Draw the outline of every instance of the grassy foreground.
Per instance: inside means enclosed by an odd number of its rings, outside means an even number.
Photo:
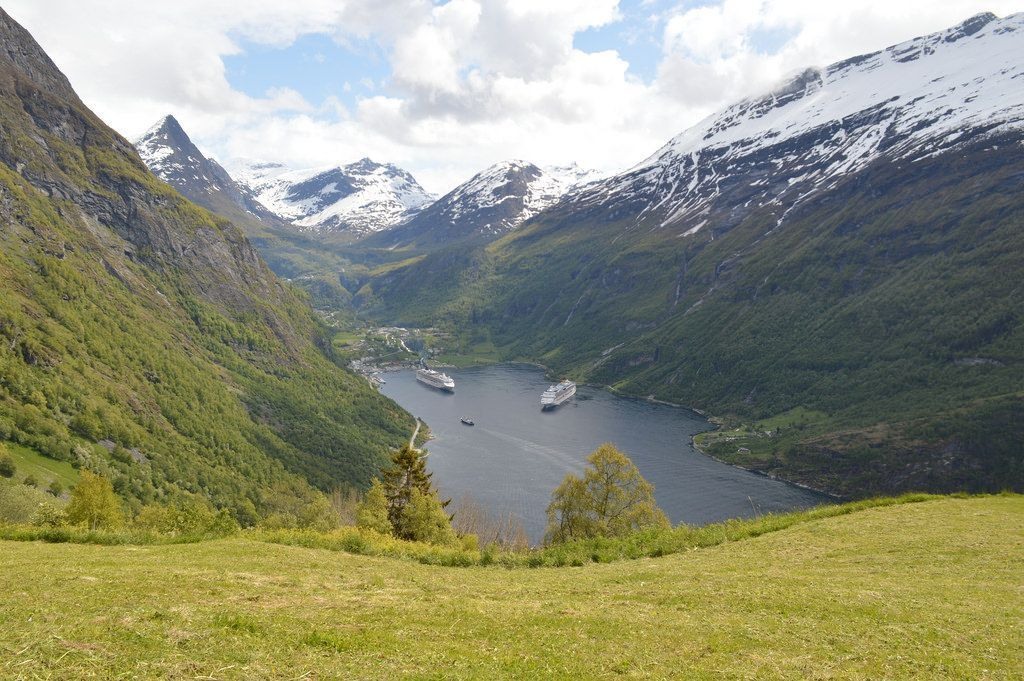
[[[1011,678],[1019,673],[1024,646],[1024,496],[937,500],[877,508],[802,524],[761,536],[660,558],[552,569],[451,568],[235,539],[187,545],[117,546],[0,542],[0,678],[83,677],[261,678],[627,676],[844,678],[927,677]]]

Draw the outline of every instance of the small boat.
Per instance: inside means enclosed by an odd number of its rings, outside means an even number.
[[[465,417],[461,417],[460,420],[464,425],[472,426],[476,425],[472,419]]]

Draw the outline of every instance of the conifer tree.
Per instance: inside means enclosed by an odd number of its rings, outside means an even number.
[[[388,518],[395,536],[406,539],[413,539],[412,535],[408,528],[409,517],[405,510],[412,500],[414,491],[437,498],[431,482],[432,474],[427,471],[425,457],[418,451],[406,445],[392,454],[392,466],[382,471],[382,487],[387,502]],[[451,500],[438,501],[440,508],[446,507]]]
[[[371,529],[384,534],[390,534],[394,531],[388,515],[388,505],[383,486],[379,479],[374,478],[363,500],[358,506],[356,514],[357,526],[361,528]]]

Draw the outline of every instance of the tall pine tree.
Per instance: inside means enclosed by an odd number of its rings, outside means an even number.
[[[425,457],[417,450],[406,444],[392,455],[392,465],[382,471],[382,483],[388,507],[388,518],[394,530],[395,535],[401,538],[408,538],[406,509],[413,496],[413,490],[417,490],[424,495],[435,495],[431,480],[432,474],[427,471]],[[440,502],[442,509],[449,504],[451,499]]]

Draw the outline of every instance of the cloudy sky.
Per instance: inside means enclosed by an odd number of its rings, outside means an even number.
[[[6,0],[3,7],[30,31],[66,73],[86,103],[115,128],[133,140],[165,114],[173,113],[202,149],[230,165],[233,158],[277,160],[299,167],[334,165],[367,157],[404,166],[429,190],[442,193],[493,162],[517,157],[543,165],[573,162],[610,172],[628,167],[707,114],[740,97],[755,94],[802,67],[822,65],[950,26],[982,10],[1004,15],[1024,10],[1024,0],[861,0],[841,3],[816,0],[329,0]]]

